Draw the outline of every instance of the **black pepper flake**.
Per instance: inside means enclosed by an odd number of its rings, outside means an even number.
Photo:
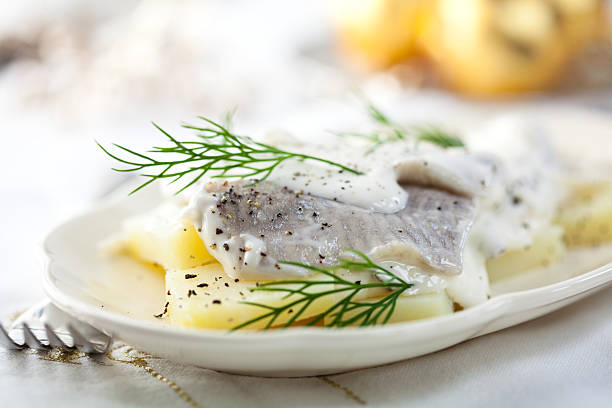
[[[190,289],[188,292],[187,296],[189,297],[194,296],[198,295],[197,294],[195,290]]]
[[[281,269],[279,265],[278,264],[274,264],[274,267],[279,270]]]
[[[522,203],[522,198],[518,196],[513,196],[512,200],[512,204],[514,205],[518,205]]]
[[[157,315],[154,315],[155,318],[162,318],[164,314],[166,314],[168,311],[169,302],[166,302],[163,312]],[[179,306],[180,308],[180,305]]]
[[[226,243],[225,244],[224,242],[223,247],[226,251],[229,251],[229,245]]]
[[[321,259],[325,259],[326,257],[320,254],[319,255],[320,260]]]
[[[185,274],[185,279],[190,279],[195,278],[198,276],[194,274]]]
[[[356,282],[355,280],[355,284],[360,285],[361,284],[361,280],[357,280]]]
[[[236,278],[235,277],[234,282],[238,283],[240,281],[238,280],[240,279]]]
[[[223,230],[219,228],[216,228],[216,234],[219,235],[223,233]]]
[[[171,295],[171,291],[169,289],[167,292],[168,297],[169,296]]]
[[[214,304],[221,304],[221,300],[216,299],[211,302]]]
[[[196,286],[200,288],[206,287],[210,286],[206,283],[201,283]]]
[[[229,287],[229,285],[226,281],[224,284],[225,287]]]
[[[286,231],[285,234],[287,235],[291,235],[294,234],[290,231]]]
[[[437,209],[438,211],[442,211],[442,207],[440,206],[438,206]]]
[[[318,215],[318,213],[317,212],[313,212],[312,216],[315,217],[319,216]]]

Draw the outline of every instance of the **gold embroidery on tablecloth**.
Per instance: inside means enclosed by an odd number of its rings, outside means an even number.
[[[160,359],[150,354],[138,351],[126,345],[120,345],[112,348],[107,354],[107,358],[113,361],[124,363],[143,368],[149,374],[167,385],[180,397],[194,408],[201,408],[201,406],[196,402],[179,386],[173,381],[164,376],[150,366],[146,359]],[[123,349],[123,358],[119,358],[112,353],[119,350]]]
[[[352,400],[361,405],[367,405],[366,401],[365,401],[358,396],[352,391],[346,387],[339,384],[329,378],[325,376],[321,376],[317,378],[336,389],[343,391],[348,398]]]
[[[70,350],[61,349],[57,348],[53,348],[47,352],[44,356],[39,357],[40,360],[51,361],[63,363],[68,364],[81,365],[82,363],[76,360],[86,357],[88,355],[76,349]]]
[[[39,356],[39,360],[51,361],[56,362],[68,364],[81,365],[80,359],[85,358],[99,365],[106,366],[110,366],[111,364],[106,363],[100,359],[97,355],[89,355],[80,351],[76,349],[72,349],[52,348],[43,355]],[[33,353],[40,354],[40,352],[33,350],[31,350]]]

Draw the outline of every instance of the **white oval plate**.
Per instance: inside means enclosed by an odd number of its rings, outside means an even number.
[[[217,330],[194,330],[171,327],[152,317],[163,309],[164,299],[163,278],[127,259],[110,260],[101,256],[98,246],[101,241],[119,230],[120,223],[125,217],[148,209],[159,199],[150,190],[106,205],[68,221],[51,232],[44,243],[48,261],[44,274],[44,289],[53,302],[63,310],[142,350],[177,361],[223,371],[253,375],[276,376],[304,376],[336,373],[394,362],[437,351],[467,340],[530,320],[560,308],[588,295],[612,282],[612,263],[582,274],[585,269],[572,271],[573,278],[538,288],[499,295],[478,306],[446,316],[378,327],[333,329],[317,328],[294,328],[282,331],[229,333]]]
[[[612,282],[612,264],[548,286],[496,296],[481,305],[447,316],[379,327],[334,329],[314,328],[295,328],[282,331],[229,333],[217,330],[195,330],[170,327],[152,317],[164,307],[164,290],[162,277],[126,259],[109,259],[99,254],[98,243],[119,229],[119,222],[130,214],[146,209],[150,204],[148,194],[140,194],[103,207],[73,219],[56,228],[48,237],[45,243],[48,262],[44,275],[44,289],[54,304],[70,314],[89,323],[142,350],[178,361],[223,371],[255,375],[278,376],[303,376],[334,373],[389,363],[433,352],[473,338],[535,318],[569,304]]]

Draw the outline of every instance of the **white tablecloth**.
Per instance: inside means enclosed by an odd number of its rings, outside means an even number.
[[[95,359],[76,353],[66,354],[0,350],[0,407],[45,406],[70,407],[169,406],[233,407],[335,406],[498,407],[553,406],[558,407],[612,407],[612,287],[564,309],[531,322],[477,339],[430,355],[382,367],[318,378],[292,379],[272,379],[236,376],[178,364],[133,350],[127,345],[118,344],[108,356]],[[47,230],[60,221],[87,207],[117,181],[108,169],[109,163],[93,144],[93,139],[141,143],[153,134],[147,123],[151,119],[159,120],[160,110],[174,122],[191,117],[188,109],[142,108],[137,115],[130,103],[112,100],[115,89],[89,88],[87,81],[82,89],[70,89],[72,96],[93,97],[80,101],[90,110],[83,115],[78,102],[68,107],[38,101],[34,112],[24,113],[23,104],[28,105],[31,96],[20,93],[30,79],[10,70],[0,81],[0,257],[0,319],[5,319],[41,299],[39,244]],[[243,88],[251,92],[241,108],[252,116],[267,113],[271,123],[284,119],[279,106],[298,105],[314,93],[344,91],[348,86],[337,73],[329,72],[329,67],[310,67],[306,76],[307,63],[294,63],[283,70],[291,76],[280,82],[276,71],[260,67],[256,74],[220,71],[225,75],[221,106],[232,99],[232,91]],[[266,44],[278,37],[272,29],[259,31],[258,44]],[[408,112],[437,109],[418,98]],[[115,125],[108,125],[104,108],[112,107]],[[246,12],[236,24],[261,26],[250,21]],[[199,113],[209,113],[209,105],[196,103]],[[291,89],[284,84],[295,84],[296,75],[304,83]],[[282,61],[268,59],[268,66],[280,67]],[[277,104],[260,103],[262,93]],[[247,87],[232,81],[233,76],[248,82]],[[379,78],[369,84],[375,87],[389,79]],[[302,14],[294,12],[302,26],[307,26]],[[214,102],[212,89],[203,89]],[[281,27],[289,32],[291,19]],[[98,106],[104,109],[90,114]],[[65,75],[62,68],[55,73]]]

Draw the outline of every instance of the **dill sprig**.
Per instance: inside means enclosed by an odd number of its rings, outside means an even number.
[[[140,175],[148,179],[129,194],[132,194],[157,180],[170,179],[172,184],[188,176],[192,177],[177,193],[191,186],[208,173],[213,178],[228,178],[251,179],[256,183],[265,180],[282,163],[288,160],[313,160],[333,166],[345,171],[360,175],[364,173],[355,169],[333,161],[305,154],[286,151],[267,144],[257,142],[248,137],[238,136],[229,130],[232,114],[228,114],[225,119],[227,127],[204,117],[198,117],[207,124],[202,127],[183,124],[183,128],[196,131],[196,137],[201,140],[179,141],[154,123],[152,124],[168,138],[172,145],[165,147],[153,147],[144,154],[114,143],[116,148],[127,154],[129,158],[121,158],[96,142],[107,155],[121,163],[132,167],[126,168],[112,168],[116,171],[123,172],[145,171]]]
[[[434,144],[444,148],[451,148],[466,147],[458,136],[435,125],[404,127],[391,119],[370,101],[362,96],[370,119],[380,125],[380,128],[368,133],[352,132],[348,132],[340,133],[340,135],[351,136],[362,138],[372,142],[372,146],[366,151],[366,155],[371,153],[383,144],[398,141],[413,140],[417,142],[426,142]]]
[[[458,137],[439,127],[434,125],[425,125],[427,126],[416,127],[414,128],[417,133],[418,140],[432,143],[444,148],[458,148],[465,147],[465,144]]]
[[[274,306],[253,302],[241,302],[245,304],[255,306],[266,310],[263,314],[238,325],[231,329],[233,331],[245,328],[257,322],[266,321],[265,330],[272,327],[281,315],[290,313],[290,310],[296,310],[282,326],[286,329],[301,318],[314,301],[327,296],[341,296],[338,300],[326,310],[308,322],[306,326],[312,326],[328,318],[327,327],[344,327],[350,325],[368,326],[387,323],[394,311],[399,296],[414,285],[407,282],[387,269],[375,263],[362,252],[352,249],[345,250],[355,255],[355,259],[340,259],[337,265],[325,268],[316,267],[296,262],[278,262],[284,264],[303,268],[322,275],[324,279],[310,280],[289,280],[265,282],[249,290],[286,293],[283,298],[288,302],[280,306]],[[336,270],[347,270],[357,272],[369,272],[382,278],[380,282],[369,283],[353,282],[345,279],[335,274]],[[390,293],[374,301],[358,301],[353,298],[365,289],[384,288],[390,290]],[[311,289],[322,289],[316,291]]]

